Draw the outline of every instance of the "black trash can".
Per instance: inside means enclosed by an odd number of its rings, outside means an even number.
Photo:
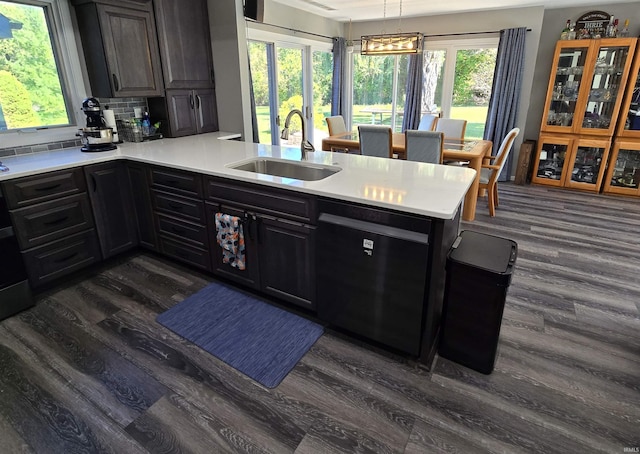
[[[462,231],[447,255],[445,294],[442,318],[441,337],[438,351],[441,356],[485,374],[490,374],[494,367],[504,306],[517,255],[517,245],[514,241],[491,235],[470,231]]]

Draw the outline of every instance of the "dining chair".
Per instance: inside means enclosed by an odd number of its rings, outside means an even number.
[[[347,132],[345,123],[344,119],[342,115],[333,116],[325,117],[326,123],[327,123],[329,136],[341,134]]]
[[[442,163],[444,136],[441,132],[417,130],[405,130],[405,138],[406,160],[440,164]]]
[[[489,210],[490,217],[495,216],[495,209],[498,205],[498,194],[497,181],[500,174],[503,169],[513,145],[515,139],[520,132],[520,128],[513,128],[503,139],[496,155],[488,158],[490,163],[482,165],[480,173],[478,192],[478,198],[485,192],[487,193]]]
[[[392,138],[392,132],[391,127],[379,125],[358,125],[359,136],[360,154],[368,156],[391,158],[393,157]]]
[[[435,128],[435,126],[439,115],[427,113],[422,115],[418,128],[418,130],[429,131],[433,131]]]
[[[443,132],[446,138],[459,139],[464,139],[467,124],[467,120],[446,118],[439,118],[435,126],[435,131],[439,132]]]
[[[335,116],[325,117],[326,123],[327,123],[329,136],[342,134],[347,132],[346,126],[343,115],[337,115]],[[334,147],[332,146],[330,151],[334,152],[338,152],[349,153],[349,149],[342,147]]]

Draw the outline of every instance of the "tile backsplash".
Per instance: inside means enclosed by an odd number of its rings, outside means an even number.
[[[59,150],[69,148],[74,148],[83,146],[79,137],[72,137],[67,140],[18,147],[6,148],[0,148],[0,157],[13,156],[31,153]],[[143,111],[148,110],[146,98],[98,98],[102,109],[106,109],[107,106],[114,111],[116,119],[126,119],[134,117],[134,107],[140,107]],[[85,125],[78,125],[81,127]]]

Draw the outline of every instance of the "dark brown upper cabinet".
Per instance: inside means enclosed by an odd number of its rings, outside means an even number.
[[[213,66],[208,12],[206,0],[154,0],[156,22],[163,72],[165,89],[188,89],[213,88],[214,84]]]
[[[73,0],[91,87],[92,96],[103,97],[161,96],[164,92],[155,21],[151,3],[142,1],[99,2],[82,0]]]

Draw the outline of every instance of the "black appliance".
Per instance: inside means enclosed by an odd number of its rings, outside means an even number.
[[[0,189],[0,319],[3,319],[30,307],[34,304],[17,240],[14,234],[10,218],[5,199]]]
[[[80,129],[80,133],[76,135],[82,138],[83,145],[80,151],[87,152],[94,152],[107,151],[117,149],[117,146],[113,142],[113,128],[107,127],[101,110],[99,101],[95,98],[91,97],[85,99],[82,104],[82,109],[87,118],[85,128]]]
[[[318,220],[317,237],[317,308],[319,317],[330,324],[397,350],[416,356],[420,354],[423,319],[428,294],[430,233],[430,220],[409,217],[372,208],[357,208],[345,205],[326,203],[320,205],[321,213]]]
[[[485,374],[490,374],[494,367],[504,306],[517,256],[517,244],[511,240],[491,235],[465,230],[457,238],[447,256],[445,292],[442,320],[441,338],[438,351],[441,356]]]

